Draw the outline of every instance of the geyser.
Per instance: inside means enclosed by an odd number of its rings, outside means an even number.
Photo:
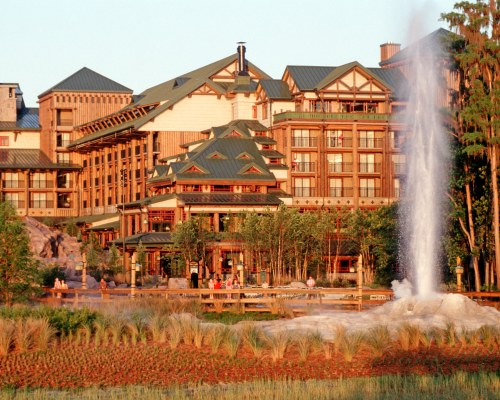
[[[436,55],[437,51],[430,41],[423,40],[409,47],[409,73],[407,77],[409,86],[409,100],[406,112],[407,134],[403,147],[406,158],[406,176],[401,205],[400,219],[401,227],[401,260],[407,277],[412,283],[418,298],[427,299],[435,295],[437,287],[439,271],[438,267],[442,238],[443,207],[447,184],[448,147],[447,136],[441,120],[438,102],[439,95],[445,92],[441,86],[442,75]]]

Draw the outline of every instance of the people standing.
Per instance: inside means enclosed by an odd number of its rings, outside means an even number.
[[[307,280],[306,284],[309,289],[311,289],[315,287],[316,283],[312,276],[309,276],[308,280]]]
[[[226,289],[228,290],[232,290],[233,286],[232,288],[232,277],[229,277],[226,282]],[[231,298],[231,294],[227,294],[227,298],[229,299]]]
[[[56,276],[54,284],[54,289],[62,289],[61,281]],[[57,293],[56,297],[61,299],[62,295],[61,293]]]
[[[214,290],[215,288],[215,284],[213,279],[211,277],[208,283],[208,287],[210,290]],[[210,293],[210,299],[213,299],[214,298],[213,293]]]

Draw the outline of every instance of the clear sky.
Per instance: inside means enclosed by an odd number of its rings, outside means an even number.
[[[245,41],[249,60],[274,78],[280,79],[287,65],[315,65],[336,66],[356,60],[368,67],[377,67],[380,55],[380,44],[387,42],[401,43],[404,48],[410,41],[410,26],[418,27],[420,37],[441,27],[448,28],[445,22],[439,21],[441,13],[452,11],[456,0],[78,0],[0,0],[0,36],[2,40],[0,66],[0,82],[19,82],[28,106],[36,106],[37,96],[85,66],[132,89],[137,94],[152,86],[235,53],[238,41]]]

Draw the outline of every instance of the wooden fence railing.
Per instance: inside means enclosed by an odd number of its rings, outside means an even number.
[[[155,288],[147,289],[118,288],[116,289],[45,289],[50,295],[50,301],[79,303],[119,301],[125,299],[144,297],[161,297],[167,299],[174,299],[185,298],[198,299],[204,305],[206,310],[218,312],[229,310],[243,313],[247,311],[259,311],[275,313],[282,313],[290,310],[296,313],[305,312],[312,307],[323,310],[341,308],[361,311],[364,305],[380,304],[393,299],[393,290],[377,290],[349,288],[345,289],[329,288],[307,289],[275,288],[247,288],[227,290],[193,289],[159,289]]]
[[[49,301],[60,302],[87,303],[96,302],[110,302],[136,298],[159,297],[167,300],[182,299],[198,299],[207,311],[221,312],[230,310],[243,313],[247,311],[258,311],[276,313],[284,313],[288,310],[297,313],[306,313],[312,308],[320,310],[354,310],[361,311],[364,307],[382,304],[393,299],[393,291],[386,289],[330,288],[304,289],[278,288],[247,288],[227,290],[194,289],[122,288],[100,290],[100,289],[48,289],[44,290],[50,294]],[[500,292],[462,292],[461,294],[485,305],[500,305]]]

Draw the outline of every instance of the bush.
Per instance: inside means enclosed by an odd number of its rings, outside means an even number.
[[[42,269],[41,271],[42,281],[42,285],[46,287],[53,287],[56,278],[59,278],[60,280],[65,279],[65,275],[63,271],[62,272],[58,266],[46,266],[48,267]]]

